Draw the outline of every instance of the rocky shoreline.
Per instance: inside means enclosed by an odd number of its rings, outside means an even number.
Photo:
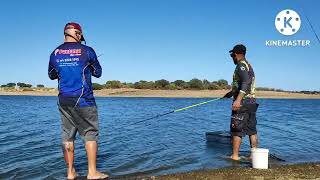
[[[184,173],[178,173],[174,174],[157,176],[143,177],[120,177],[120,179],[137,180],[234,180],[253,180],[276,179],[282,180],[288,179],[292,180],[305,179],[320,179],[320,162],[316,163],[307,163],[288,165],[284,165],[274,166],[271,168],[264,170],[245,167],[234,167],[217,169],[209,170],[198,170],[190,172]]]

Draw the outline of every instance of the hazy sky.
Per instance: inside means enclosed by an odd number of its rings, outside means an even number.
[[[0,8],[0,38],[2,42],[0,46],[1,58],[0,84],[5,84],[9,82],[21,82],[30,83],[34,85],[41,84],[55,88],[58,82],[49,80],[47,73],[49,55],[59,44],[63,43],[63,29],[66,22],[75,21],[82,25],[85,37],[89,46],[93,47],[98,55],[103,54],[99,59],[103,69],[103,76],[99,79],[92,78],[94,82],[104,83],[108,80],[118,80],[128,82],[133,82],[141,80],[151,80],[166,79],[171,81],[179,79],[188,80],[193,78],[206,79],[210,81],[225,79],[231,82],[234,65],[227,51],[240,42],[247,46],[247,58],[254,68],[256,74],[257,86],[280,88],[288,90],[320,90],[319,72],[320,60],[318,56],[320,47],[305,17],[305,13],[309,17],[316,31],[320,36],[320,2],[315,0],[297,1],[279,0],[267,1],[226,1],[202,0],[124,0],[86,1],[82,0],[72,1],[37,1],[33,0],[23,1],[11,0],[2,2]],[[291,36],[284,36],[277,31],[274,24],[276,15],[283,9],[293,9],[300,15],[302,24],[299,31]],[[268,47],[264,44],[266,40],[296,40],[303,39],[312,41],[310,47]]]

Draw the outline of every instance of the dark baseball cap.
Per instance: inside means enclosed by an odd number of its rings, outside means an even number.
[[[229,53],[231,53],[244,54],[245,56],[246,52],[246,47],[242,44],[237,44],[239,45],[235,45],[232,50],[229,51]]]

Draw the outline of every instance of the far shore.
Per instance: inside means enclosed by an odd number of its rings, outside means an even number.
[[[122,88],[117,89],[109,89],[95,90],[94,93],[96,97],[156,97],[177,98],[212,98],[221,97],[226,94],[229,90],[160,90],[142,89]],[[309,94],[289,92],[264,91],[263,91],[256,91],[256,98],[264,98],[287,99],[320,99],[320,94]],[[58,96],[58,90],[53,88],[49,89],[45,88],[46,89],[35,89],[26,91],[20,90],[0,90],[0,95],[18,95],[39,96]]]

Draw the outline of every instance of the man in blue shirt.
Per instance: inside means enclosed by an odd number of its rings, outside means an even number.
[[[50,58],[48,72],[49,77],[51,80],[58,79],[58,87],[59,91],[58,100],[58,105],[62,121],[62,129],[63,151],[68,170],[67,179],[75,179],[77,175],[73,165],[74,159],[74,142],[76,133],[79,132],[80,135],[85,144],[88,161],[88,179],[103,179],[108,178],[108,176],[96,170],[97,141],[98,135],[98,115],[92,86],[91,77],[92,76],[99,78],[102,73],[102,69],[98,60],[95,52],[91,47],[81,44],[84,39],[81,26],[79,24],[71,22],[66,24],[64,30],[64,43],[59,46],[51,53]]]

